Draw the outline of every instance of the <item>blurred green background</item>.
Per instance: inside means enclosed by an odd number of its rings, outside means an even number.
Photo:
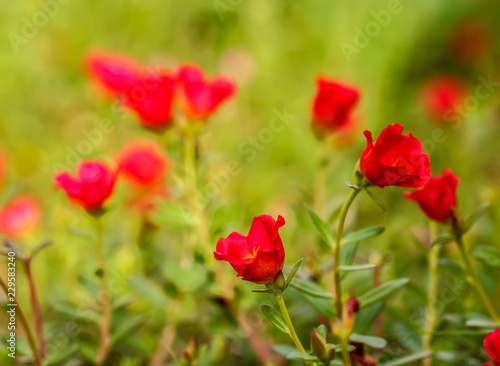
[[[93,250],[87,241],[74,235],[75,230],[92,230],[86,217],[53,188],[53,174],[61,168],[74,170],[75,154],[81,141],[89,141],[91,148],[78,158],[99,158],[110,161],[129,140],[159,138],[139,128],[132,114],[119,114],[96,92],[81,63],[87,51],[97,48],[130,55],[145,64],[173,69],[182,62],[197,63],[210,75],[224,74],[235,78],[239,88],[237,97],[226,104],[208,123],[201,142],[203,182],[213,182],[235,159],[242,169],[220,188],[206,209],[212,219],[213,242],[235,230],[246,233],[254,216],[264,213],[284,216],[288,224],[281,230],[289,265],[314,251],[314,233],[302,207],[302,202],[311,203],[318,145],[308,126],[316,75],[323,74],[357,85],[363,94],[356,114],[360,132],[345,146],[332,149],[325,207],[331,212],[349,193],[343,182],[348,181],[365,144],[361,131],[368,128],[376,136],[387,124],[399,122],[423,141],[435,175],[451,167],[460,178],[459,208],[465,215],[485,201],[493,207],[468,238],[471,243],[500,246],[499,166],[500,99],[496,85],[490,96],[463,114],[458,128],[433,123],[423,108],[419,95],[423,84],[434,76],[451,75],[464,80],[472,97],[481,77],[500,81],[499,2],[491,0],[425,1],[396,0],[398,11],[355,53],[346,58],[344,44],[355,45],[358,29],[366,33],[377,14],[395,4],[391,1],[274,1],[260,0],[172,1],[23,0],[4,4],[0,13],[0,148],[8,160],[8,173],[2,188],[4,202],[18,191],[34,193],[44,203],[43,224],[39,231],[23,244],[29,247],[45,239],[53,239],[55,245],[41,253],[33,264],[45,318],[47,339],[55,339],[69,319],[86,324],[81,332],[65,338],[68,344],[80,344],[79,359],[90,359],[95,340],[83,314],[75,314],[97,290]],[[117,310],[117,344],[112,365],[142,365],[154,351],[166,321],[179,324],[172,351],[179,356],[193,334],[210,349],[206,364],[249,365],[260,364],[237,325],[210,296],[216,296],[201,259],[184,270],[178,261],[182,224],[160,214],[157,222],[160,228],[150,253],[161,272],[151,279],[143,276],[136,242],[140,224],[137,215],[126,210],[126,186],[119,186],[106,219],[106,250],[110,265],[123,285],[114,297],[122,307]],[[387,233],[360,246],[359,256],[365,260],[383,255],[382,278],[410,277],[414,281],[387,304],[385,331],[391,345],[384,355],[389,359],[419,348],[419,323],[411,318],[425,304],[426,250],[415,243],[414,235],[425,241],[427,229],[425,216],[397,190],[386,189],[376,192],[388,206],[384,216],[367,196],[360,197],[350,215],[347,230],[375,224],[387,225]],[[481,364],[483,335],[454,335],[459,317],[473,309],[481,311],[470,288],[445,305],[448,314],[439,327],[452,333],[435,341],[449,359],[435,364]],[[268,126],[277,110],[293,115],[285,129],[273,136],[251,160],[241,147]],[[291,293],[291,311],[305,341],[316,319],[299,294]],[[264,297],[248,293],[256,286],[238,281],[238,302],[247,312],[256,313]],[[498,294],[498,272],[475,261],[488,292]],[[353,276],[346,285],[358,295],[370,287],[366,277]],[[453,282],[460,272],[449,261],[443,264],[443,277]],[[172,161],[179,161],[177,141],[166,138]],[[18,289],[21,304],[28,296],[20,271]],[[475,23],[480,31],[460,37],[462,27]],[[106,118],[112,121],[111,132],[95,132]],[[174,200],[180,189],[172,178],[169,189]],[[277,343],[289,343],[286,338],[269,329]],[[448,258],[456,255],[454,248],[445,249]],[[195,293],[205,291],[210,295],[199,297]],[[414,337],[394,336],[409,333]]]

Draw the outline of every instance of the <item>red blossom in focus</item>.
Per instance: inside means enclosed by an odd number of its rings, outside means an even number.
[[[486,334],[483,344],[489,357],[495,361],[496,363],[500,363],[500,329],[497,329],[496,331]]]
[[[177,72],[178,91],[178,95],[180,107],[189,119],[203,119],[208,117],[216,111],[222,104],[236,93],[236,84],[230,79],[223,76],[217,76],[210,80],[206,78],[202,70],[196,66],[192,65],[182,65]]]
[[[75,204],[89,211],[96,211],[101,209],[105,201],[109,198],[113,191],[116,178],[116,172],[112,171],[104,164],[98,161],[83,161],[78,168],[78,172],[76,177],[71,176],[68,172],[64,172],[58,173],[55,177],[55,185],[64,190],[71,201]]]
[[[88,54],[85,59],[85,65],[88,72],[93,78],[106,92],[115,97],[128,91],[140,80],[143,74],[142,67],[129,57],[100,51],[95,51]]]
[[[357,88],[322,77],[317,78],[317,90],[313,101],[311,122],[313,131],[320,137],[326,133],[337,132],[345,129],[352,125],[352,113],[359,99],[360,94]]]
[[[441,223],[447,223],[457,205],[456,191],[459,180],[453,173],[451,170],[445,170],[440,177],[431,177],[428,181],[421,189],[411,192],[404,192],[405,197],[418,203],[418,204],[427,216],[431,219]]]
[[[0,210],[0,232],[10,237],[18,237],[31,232],[38,227],[41,217],[41,207],[39,202],[33,197],[23,195],[15,198]]]
[[[367,146],[363,152],[360,159],[360,168],[365,178],[371,183],[380,187],[391,186],[395,186],[411,188],[417,188],[423,186],[431,176],[430,161],[429,155],[422,153],[423,146],[421,142],[410,133],[402,136],[403,126],[400,124],[393,124],[382,130],[377,140],[373,142],[371,131],[365,131],[364,134],[367,140]]]
[[[137,114],[142,125],[147,128],[159,130],[167,127],[171,124],[175,85],[175,77],[166,71],[150,71],[144,75],[133,84],[131,88],[124,93],[121,100],[123,104]]]
[[[262,215],[254,218],[248,236],[233,232],[226,238],[222,238],[218,241],[214,255],[217,260],[226,260],[244,280],[259,284],[267,284],[273,281],[282,267],[285,255],[283,245],[278,232],[279,228],[285,224],[285,219],[279,215],[276,221],[270,215]]]
[[[446,122],[447,115],[457,107],[455,106],[462,104],[466,97],[467,93],[467,86],[459,79],[451,77],[438,77],[427,82],[423,87],[421,96],[424,109],[430,117],[438,121]]]

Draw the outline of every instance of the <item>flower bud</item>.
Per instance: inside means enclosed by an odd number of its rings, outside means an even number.
[[[328,361],[328,354],[326,350],[326,341],[322,334],[317,330],[319,329],[314,328],[311,334],[311,349],[316,357],[318,357],[321,361],[326,362]]]
[[[356,298],[352,297],[350,298],[349,298],[344,307],[343,315],[344,329],[347,334],[351,334],[352,331],[354,327],[355,321],[355,315],[359,312],[360,304],[359,302]]]

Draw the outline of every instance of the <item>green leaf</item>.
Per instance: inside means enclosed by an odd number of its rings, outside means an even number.
[[[337,345],[333,345],[335,348],[335,352],[338,353],[342,352],[342,348],[340,344],[339,346],[337,343]],[[347,347],[347,351],[350,352],[355,350],[356,348],[355,346],[348,344]]]
[[[488,209],[489,209],[490,205],[489,203],[485,203],[478,207],[466,220],[464,226],[464,233],[470,230],[471,228]]]
[[[327,335],[327,330],[325,325],[323,324],[322,324],[318,326],[317,329],[322,336],[326,339]]]
[[[384,283],[380,286],[369,291],[359,297],[358,299],[362,307],[367,307],[387,297],[400,288],[406,285],[410,280],[409,278],[399,278],[401,279],[392,280]]]
[[[297,350],[294,346],[286,345],[276,345],[272,348],[274,352],[282,356],[286,357],[290,354],[296,352]]]
[[[62,348],[53,353],[50,353],[47,358],[43,361],[43,366],[57,366],[61,365],[65,361],[71,359],[77,353],[79,349],[79,345],[72,345],[74,346],[66,347]]]
[[[368,189],[365,189],[366,192],[385,213],[386,210],[385,205],[383,203],[379,198]]]
[[[358,242],[365,239],[379,235],[384,232],[385,228],[384,226],[378,225],[374,225],[376,226],[371,226],[345,235],[342,239],[342,245],[353,242]]]
[[[488,266],[496,269],[500,269],[500,252],[492,247],[488,246],[482,246],[474,248],[471,252],[472,256],[483,263]]]
[[[341,247],[340,256],[340,265],[351,265],[355,255],[358,245],[358,243],[354,242],[355,243],[350,243],[346,244]]]
[[[118,323],[117,329],[113,331],[111,338],[111,343],[116,344],[119,340],[123,339],[128,335],[139,329],[143,324],[147,322],[148,318],[144,316],[140,315],[134,317],[128,318],[123,320]]]
[[[332,250],[335,242],[335,236],[328,227],[326,223],[307,205],[305,203],[304,206],[310,217],[317,232],[319,236],[328,247],[328,250]]]
[[[396,359],[380,365],[381,366],[394,366],[407,365],[413,362],[430,357],[432,356],[432,352],[418,352],[420,353],[416,353],[397,359]]]
[[[289,329],[282,315],[276,310],[271,306],[266,304],[262,304],[264,305],[261,305],[261,309],[264,314],[273,325],[279,330],[284,333],[289,334],[290,334]]]
[[[448,235],[444,235],[435,239],[431,244],[431,246],[437,245],[441,245],[450,243],[454,241],[455,240],[452,236]]]
[[[297,290],[311,296],[320,298],[329,299],[333,298],[333,295],[325,290],[321,286],[311,281],[299,279],[291,283],[291,286]]]
[[[352,333],[349,339],[354,342],[361,343],[362,343],[369,346],[373,348],[380,349],[386,347],[387,343],[388,342],[384,339],[379,337],[363,335],[355,333]]]
[[[375,265],[373,264],[365,264],[361,265],[340,265],[339,268],[340,271],[349,272],[359,271],[364,270],[375,268]]]
[[[296,351],[287,355],[287,359],[298,359],[306,361],[317,362],[318,360],[318,358],[312,355],[306,354],[304,354],[298,351]]]
[[[466,321],[465,325],[469,327],[482,328],[492,329],[494,330],[498,328],[499,324],[489,319],[470,319]]]
[[[295,276],[300,267],[303,262],[304,258],[301,258],[296,262],[286,280],[284,288],[288,288],[288,287]]]
[[[353,189],[358,190],[360,189],[360,187],[351,182],[347,182],[349,181],[345,182],[345,185]]]

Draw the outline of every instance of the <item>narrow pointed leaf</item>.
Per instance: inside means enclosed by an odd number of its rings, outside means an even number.
[[[473,257],[488,266],[496,269],[500,269],[500,252],[492,247],[488,246],[481,246],[473,249],[471,253]]]
[[[379,235],[384,232],[385,228],[384,226],[378,225],[374,225],[376,226],[371,226],[345,235],[342,239],[342,244],[348,244],[346,243],[356,242],[372,237]]]
[[[449,235],[445,235],[437,238],[431,243],[431,246],[437,245],[441,245],[450,243],[454,241],[454,239],[453,237]]]
[[[357,190],[361,189],[358,186],[353,183],[347,181],[346,183],[345,181],[346,186],[347,186],[353,189]]]
[[[318,361],[318,358],[312,355],[306,354],[304,354],[298,351],[296,351],[287,355],[287,359],[301,359],[299,360],[309,361],[313,362]]]
[[[489,203],[485,203],[476,209],[466,220],[464,226],[464,232],[466,232],[470,230],[472,226],[476,223],[483,214],[489,209],[490,205]]]
[[[406,285],[410,280],[409,278],[399,278],[401,279],[392,280],[384,283],[378,287],[371,290],[362,295],[358,299],[362,308],[367,307],[387,297],[400,288]]]
[[[304,204],[304,206],[308,213],[319,236],[328,247],[331,250],[335,241],[335,237],[331,230],[329,229],[327,225],[308,205]]]
[[[358,245],[358,243],[354,242],[353,243],[349,243],[344,245],[341,247],[340,256],[340,265],[351,265],[353,261]]]
[[[64,362],[69,360],[76,355],[79,349],[79,345],[72,345],[74,346],[65,347],[54,352],[49,354],[47,358],[43,362],[42,366],[55,366],[64,364]]]
[[[329,299],[333,298],[333,295],[325,290],[321,286],[311,281],[298,279],[290,284],[295,289],[306,294],[311,296],[320,298]]]
[[[365,270],[375,268],[375,265],[373,264],[365,264],[361,265],[341,265],[339,266],[339,270],[345,272],[351,272]]]
[[[276,310],[271,306],[266,304],[261,305],[261,309],[264,314],[273,325],[279,330],[284,333],[289,334],[289,329],[282,315]]]
[[[362,343],[369,346],[373,348],[380,349],[386,347],[387,343],[388,342],[384,339],[379,337],[363,335],[355,333],[352,333],[349,339],[354,342],[361,343]]]
[[[295,264],[287,278],[285,284],[285,289],[288,288],[288,287],[295,276],[300,267],[303,262],[304,258],[300,258]]]
[[[380,366],[394,366],[407,365],[419,360],[427,358],[432,356],[432,352],[418,352],[420,353],[416,353],[393,360],[386,363],[381,364]]]
[[[368,189],[365,189],[365,190],[367,193],[384,212],[386,211],[385,205],[383,203],[379,198]]]

